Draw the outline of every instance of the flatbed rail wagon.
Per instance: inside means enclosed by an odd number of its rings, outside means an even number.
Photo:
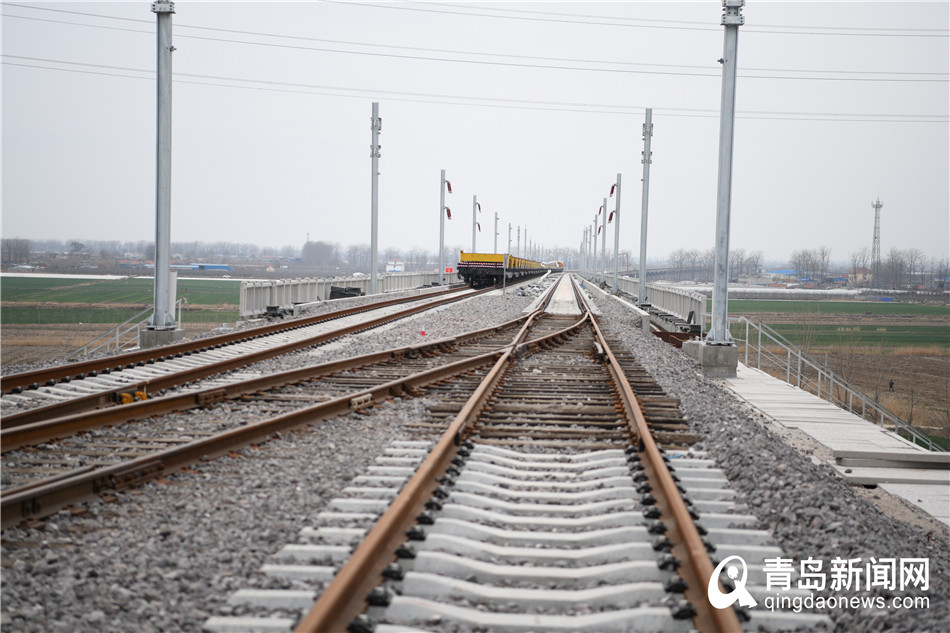
[[[550,262],[544,263],[518,257],[508,254],[486,253],[468,253],[461,251],[457,270],[459,275],[472,287],[483,287],[502,283],[505,278],[510,282],[523,278],[540,275],[549,271],[563,271],[563,264],[559,262]]]

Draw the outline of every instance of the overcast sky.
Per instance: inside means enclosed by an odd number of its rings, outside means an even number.
[[[440,168],[453,185],[445,242],[470,249],[473,193],[481,205],[478,251],[491,251],[494,214],[499,213],[499,250],[507,241],[507,224],[524,225],[532,242],[577,247],[618,173],[623,173],[621,247],[637,252],[640,238],[643,109],[653,107],[654,130],[649,209],[649,257],[654,261],[679,248],[709,249],[714,242],[723,31],[721,2],[535,2],[531,3],[201,2],[179,0],[174,18],[172,241],[250,242],[265,246],[302,245],[307,238],[349,244],[370,242],[370,103],[378,100],[383,121],[380,167],[380,247],[438,249]],[[950,2],[772,2],[748,0],[740,30],[731,244],[780,261],[797,249],[829,246],[836,261],[872,243],[874,198],[882,200],[882,254],[893,248],[921,248],[928,256],[945,257],[950,249],[950,68]],[[153,240],[155,210],[155,17],[147,1],[128,2],[2,3],[2,236],[95,240]]]

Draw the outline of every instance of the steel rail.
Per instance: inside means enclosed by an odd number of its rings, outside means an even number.
[[[486,288],[460,297],[454,296],[444,297],[435,301],[410,307],[398,312],[320,334],[304,339],[270,347],[231,358],[207,364],[203,366],[125,384],[121,386],[57,403],[5,415],[0,423],[0,430],[43,421],[70,414],[94,409],[99,410],[114,404],[117,396],[124,393],[157,391],[242,367],[263,360],[315,345],[349,334],[365,330],[436,307],[490,291]]]
[[[44,481],[6,490],[0,500],[0,512],[4,529],[25,519],[48,515],[68,505],[90,499],[108,489],[121,490],[170,473],[205,458],[213,458],[255,443],[260,443],[275,433],[305,425],[309,423],[357,410],[392,397],[416,392],[426,385],[493,364],[501,356],[510,352],[511,346],[463,359],[342,396],[334,399],[256,423],[222,432],[213,436],[147,455],[122,463],[89,471],[70,473],[57,481]]]
[[[456,455],[464,429],[476,419],[504,374],[534,320],[542,313],[556,287],[553,283],[538,309],[531,313],[509,346],[502,351],[490,371],[430,452],[427,457],[337,574],[308,613],[297,626],[296,633],[333,633],[346,631],[349,622],[366,608],[365,595],[382,581],[382,571],[395,557],[395,551],[405,540],[404,532],[415,524],[417,516],[438,486],[437,479],[443,475]],[[551,337],[562,334],[557,331]]]
[[[296,629],[294,633],[335,633],[346,631],[350,622],[367,607],[366,597],[370,590],[382,581],[382,572],[395,557],[395,549],[405,541],[404,532],[413,526],[427,499],[431,497],[458,451],[465,429],[476,420],[500,382],[514,357],[565,335],[563,330],[530,342],[517,342],[502,354],[476,391],[467,402],[419,468],[338,573]],[[700,631],[734,632],[743,630],[733,610],[712,610],[703,590],[706,585],[701,579],[711,577],[713,568],[697,530],[651,435],[639,403],[616,358],[606,342],[587,301],[580,294],[575,283],[574,290],[585,309],[584,317],[568,330],[590,324],[598,341],[600,356],[607,362],[625,409],[628,428],[633,436],[639,439],[638,448],[647,464],[645,468],[658,498],[663,518],[675,544],[673,551],[686,563],[679,568],[687,577],[687,595],[699,612],[694,621]],[[527,331],[527,323],[519,334],[520,339]]]
[[[237,398],[247,394],[297,383],[338,372],[394,360],[439,352],[448,352],[459,344],[478,340],[514,327],[528,318],[524,316],[501,324],[443,339],[377,352],[262,376],[215,387],[131,403],[127,405],[74,414],[0,430],[0,449],[2,453],[72,435],[79,432],[116,424],[132,422],[163,414],[199,407]]]
[[[606,341],[594,316],[591,321],[604,358],[628,413],[633,419],[627,418],[631,433],[637,438],[637,447],[645,473],[657,499],[657,506],[661,513],[660,520],[667,526],[667,535],[673,544],[672,553],[681,563],[676,570],[687,584],[685,595],[697,612],[693,619],[696,629],[703,633],[731,633],[744,630],[733,608],[717,609],[709,603],[706,589],[708,581],[713,576],[714,568],[705,545],[653,437],[638,401],[616,357]]]
[[[249,445],[267,440],[272,434],[359,409],[395,396],[414,393],[424,386],[493,364],[497,358],[511,352],[513,343],[492,351],[463,359],[394,380],[257,423],[226,431],[216,435],[118,464],[97,469],[83,468],[49,479],[6,490],[0,502],[0,524],[5,528],[26,519],[49,515],[63,507],[93,498],[105,491],[125,489],[172,472],[205,458],[212,458]],[[475,335],[507,327],[540,314],[540,309],[531,315],[471,333]]]
[[[381,301],[287,322],[276,323],[241,331],[144,350],[35,370],[0,377],[0,393],[9,393],[17,387],[26,388],[35,383],[42,386],[52,379],[59,383],[64,378],[76,379],[80,375],[87,375],[94,370],[98,372],[118,366],[136,365],[140,362],[162,359],[181,353],[201,351],[314,324],[401,303],[407,303],[441,295],[465,291],[468,287],[452,287],[422,296],[406,297]]]
[[[492,368],[397,497],[360,544],[296,629],[296,633],[327,633],[344,631],[352,619],[366,608],[365,595],[382,581],[382,570],[395,558],[395,550],[405,541],[404,532],[415,524],[416,518],[438,485],[437,479],[443,475],[457,454],[465,430],[479,417],[513,360],[523,355],[531,345],[535,347],[560,340],[567,331],[581,329],[589,320],[589,314],[570,327],[529,342],[524,341],[533,322],[545,308],[554,292],[555,284],[549,290],[542,304],[524,324],[511,345],[501,354]]]

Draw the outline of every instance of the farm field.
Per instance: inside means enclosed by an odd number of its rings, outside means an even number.
[[[946,438],[950,435],[950,308],[944,306],[886,302],[748,300],[730,300],[729,316],[744,316],[762,321],[795,345],[900,417],[931,434]],[[733,336],[737,339],[744,337],[744,327],[733,327]]]
[[[744,314],[750,313],[813,314],[896,316],[908,316],[915,315],[943,317],[950,315],[950,311],[947,307],[927,304],[914,304],[898,302],[866,301],[835,301],[779,300],[765,300],[731,299],[729,303],[729,313]],[[708,309],[711,309],[711,300],[708,304]]]
[[[153,278],[100,279],[59,277],[4,276],[0,282],[0,357],[4,373],[8,373],[12,366],[59,359],[151,306],[153,301]],[[183,327],[189,336],[207,331],[222,324],[237,321],[238,313],[240,280],[179,278],[177,284],[177,296],[186,300],[182,314]]]
[[[134,304],[144,306],[151,305],[153,296],[153,278],[94,279],[44,278],[23,277],[3,277],[0,283],[0,304],[16,303],[107,304]],[[201,279],[177,279],[177,297],[186,299],[190,305],[231,305],[236,307],[239,302],[240,280]]]

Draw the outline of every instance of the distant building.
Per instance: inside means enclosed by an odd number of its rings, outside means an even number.
[[[793,281],[797,279],[797,271],[793,269],[785,269],[781,270],[765,271],[765,275],[773,282],[782,282]]]
[[[848,278],[849,284],[856,285],[869,282],[872,277],[872,272],[870,269],[862,267],[857,267],[850,272]]]

